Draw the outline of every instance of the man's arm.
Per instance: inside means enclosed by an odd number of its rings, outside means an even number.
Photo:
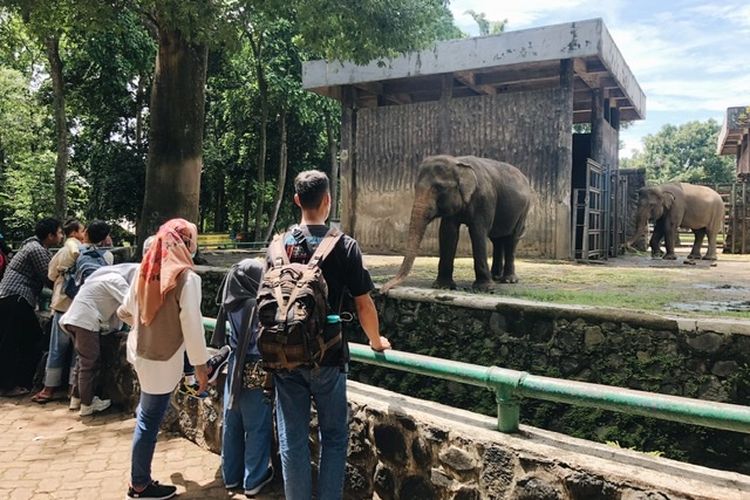
[[[29,257],[33,271],[37,276],[45,285],[50,286],[51,284],[50,280],[48,280],[48,269],[51,258],[48,251],[40,247],[30,249]]]
[[[369,340],[370,345],[374,351],[383,351],[392,347],[387,338],[381,336],[379,328],[379,319],[375,305],[369,293],[354,297],[354,299],[359,321]]]

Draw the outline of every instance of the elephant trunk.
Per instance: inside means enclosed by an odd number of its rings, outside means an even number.
[[[404,259],[396,276],[383,286],[381,291],[385,292],[398,285],[407,277],[411,270],[428,224],[435,218],[434,213],[434,202],[433,197],[430,192],[425,192],[415,198],[411,214],[408,235],[408,239],[406,251],[404,255]]]
[[[635,231],[632,237],[627,243],[627,247],[632,248],[636,243],[639,239],[646,235],[648,224],[649,215],[648,211],[639,211],[636,218],[636,226]]]

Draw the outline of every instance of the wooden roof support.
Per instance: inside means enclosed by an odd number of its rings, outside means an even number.
[[[492,95],[497,93],[496,89],[491,85],[481,84],[477,84],[476,79],[476,74],[469,71],[461,71],[453,74],[454,78],[467,87],[480,95]]]
[[[601,73],[588,72],[586,61],[580,58],[576,58],[572,60],[575,73],[590,89],[597,89],[600,87]]]

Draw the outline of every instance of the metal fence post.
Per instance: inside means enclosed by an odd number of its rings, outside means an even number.
[[[497,406],[498,418],[497,428],[500,432],[507,433],[517,432],[519,427],[520,413],[520,400],[515,394],[514,388],[502,384],[495,389]]]

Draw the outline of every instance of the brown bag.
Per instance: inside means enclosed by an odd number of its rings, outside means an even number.
[[[284,234],[276,236],[269,248],[269,253],[274,266],[265,273],[258,292],[259,332],[258,345],[266,370],[289,370],[302,366],[319,366],[325,352],[343,342],[340,331],[329,339],[325,338],[326,317],[329,313],[328,300],[328,287],[319,266],[332,251],[343,234],[332,227],[321,241],[308,264],[290,263],[284,245]]]

